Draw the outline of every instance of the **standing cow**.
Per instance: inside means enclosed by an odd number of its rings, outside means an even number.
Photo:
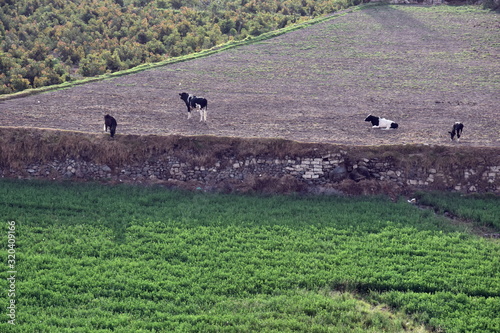
[[[188,119],[192,118],[191,117],[191,110],[195,109],[199,110],[200,114],[200,121],[205,121],[206,123],[207,117],[207,107],[208,103],[206,99],[204,98],[199,98],[191,94],[185,93],[187,92],[181,92],[183,93],[179,93],[180,97],[185,103],[187,107],[188,115]]]
[[[461,135],[461,134],[463,130],[464,126],[461,122],[455,122],[455,124],[454,124],[451,132],[447,132],[451,135],[451,139],[453,142],[455,135],[457,136],[457,140],[459,143]]]
[[[114,137],[116,130],[117,126],[117,122],[116,119],[108,114],[104,116],[104,130],[106,133],[109,127],[111,137]]]

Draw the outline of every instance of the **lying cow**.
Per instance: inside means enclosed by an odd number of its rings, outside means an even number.
[[[387,119],[374,116],[370,114],[366,117],[365,121],[370,121],[372,124],[372,128],[382,128],[386,129],[386,130],[391,128],[394,129],[398,128],[398,124],[393,121]]]
[[[113,117],[108,114],[104,116],[104,130],[106,133],[109,127],[111,137],[114,137],[116,130],[117,125],[117,121]]]
[[[463,130],[464,126],[461,122],[455,122],[455,124],[454,124],[451,132],[447,132],[451,135],[451,140],[453,141],[456,134],[457,138],[457,141],[459,141]]]
[[[179,94],[181,99],[185,102],[186,105],[188,110],[188,119],[192,118],[191,117],[191,110],[195,109],[199,110],[200,114],[200,121],[205,121],[206,123],[207,113],[207,107],[208,101],[204,98],[199,98],[191,94],[189,94],[185,92]]]

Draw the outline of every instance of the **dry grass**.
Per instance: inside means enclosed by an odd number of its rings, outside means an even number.
[[[174,158],[189,165],[211,168],[219,162],[222,168],[230,168],[232,163],[250,158],[277,159],[316,158],[339,153],[344,157],[346,166],[351,166],[367,158],[375,162],[389,163],[392,169],[396,168],[403,171],[408,179],[417,179],[429,172],[429,168],[435,168],[458,181],[464,181],[464,169],[473,168],[478,173],[467,180],[479,185],[478,190],[485,190],[491,186],[480,178],[487,164],[500,166],[500,148],[488,147],[473,147],[466,150],[455,147],[424,146],[420,145],[362,146],[346,146],[330,144],[315,144],[273,139],[250,139],[204,136],[156,136],[120,135],[111,140],[109,135],[50,130],[13,128],[0,128],[0,170],[12,171],[17,175],[27,175],[27,166],[49,164],[56,161],[83,160],[120,170],[128,165],[143,165],[147,162],[165,161]],[[194,180],[188,181],[152,180],[147,183],[192,190],[200,187],[218,192],[255,193],[339,193],[351,195],[364,195],[383,194],[395,200],[401,195],[410,195],[414,189],[405,185],[373,179],[365,179],[358,182],[348,179],[318,187],[309,185],[304,181],[290,175],[272,175],[247,173],[243,179],[228,179],[208,178],[202,183]],[[427,189],[448,190],[451,186],[438,177]],[[62,179],[63,175],[52,172],[49,176],[53,179]]]
[[[112,139],[109,135],[42,129],[10,128],[0,128],[0,166],[14,168],[26,163],[43,163],[55,160],[76,159],[114,166],[161,159],[167,157],[175,157],[182,161],[188,161],[197,165],[213,165],[216,161],[241,160],[251,157],[280,159],[301,157],[316,158],[325,156],[329,154],[343,152],[353,163],[366,158],[389,162],[401,166],[427,168],[432,167],[466,168],[481,165],[500,165],[500,148],[490,147],[477,147],[464,150],[459,147],[413,145],[365,146],[349,146],[330,144],[308,143],[279,139],[248,139],[231,137],[193,136],[120,135]]]

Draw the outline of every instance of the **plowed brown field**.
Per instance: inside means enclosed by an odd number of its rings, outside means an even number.
[[[465,124],[461,146],[500,146],[500,15],[470,7],[369,6],[330,20],[265,41],[233,49],[206,57],[90,84],[0,102],[0,126],[17,126],[73,130],[94,133],[102,132],[103,116],[108,113],[118,120],[118,134],[201,135],[286,138],[298,141],[366,145],[413,143],[451,145],[448,132],[456,120]],[[185,91],[208,99],[208,123],[200,123],[196,112],[189,121],[184,103],[179,98],[179,93]],[[369,113],[396,121],[401,128],[387,131],[374,129],[364,119]]]

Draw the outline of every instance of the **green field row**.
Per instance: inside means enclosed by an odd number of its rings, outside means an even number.
[[[0,185],[0,218],[3,230],[0,257],[5,260],[15,250],[14,268],[4,264],[0,302],[4,309],[15,300],[15,325],[9,324],[9,309],[0,312],[0,330],[26,332],[287,332],[389,332],[439,330],[450,332],[494,332],[500,330],[500,247],[498,240],[481,238],[468,233],[431,211],[421,209],[402,200],[395,203],[383,197],[293,196],[243,196],[173,191],[157,187],[106,186],[94,184],[54,183],[1,180]],[[485,203],[470,199],[470,210],[485,211]],[[12,285],[9,270],[15,269],[15,296],[8,292]],[[9,247],[12,237],[8,234],[15,234],[15,247]],[[499,198],[488,197],[492,205],[498,204]]]

